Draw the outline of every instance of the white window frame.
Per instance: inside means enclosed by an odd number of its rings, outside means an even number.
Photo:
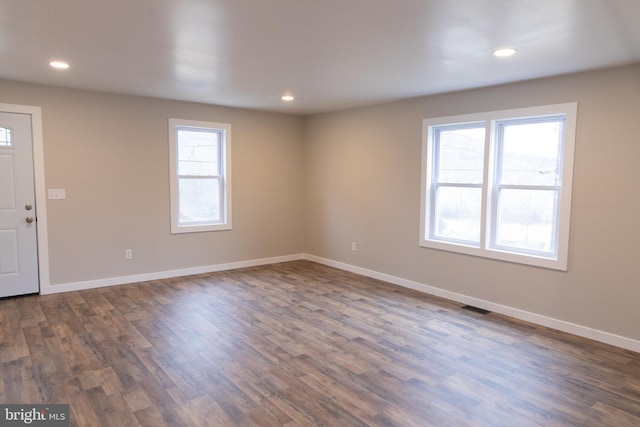
[[[231,125],[226,123],[219,123],[169,118],[169,145],[171,228],[171,234],[228,230],[232,229],[231,162]],[[221,142],[218,160],[221,174],[214,177],[220,182],[221,192],[220,221],[201,223],[181,223],[179,213],[179,194],[178,157],[178,129],[186,129],[219,132]]]
[[[553,269],[567,271],[573,167],[577,111],[577,103],[568,103],[435,118],[423,119],[420,234],[419,246]],[[513,250],[495,245],[496,215],[497,194],[499,187],[497,180],[500,154],[497,127],[501,122],[516,119],[536,119],[555,116],[564,116],[564,137],[560,155],[561,169],[561,184],[555,187],[558,192],[558,207],[555,225],[555,252],[551,254],[522,250]],[[480,243],[476,245],[464,242],[434,238],[434,171],[436,158],[434,150],[435,144],[435,130],[444,126],[466,126],[480,123],[485,126],[484,164],[483,172]]]

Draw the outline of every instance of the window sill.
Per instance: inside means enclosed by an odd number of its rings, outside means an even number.
[[[491,259],[556,270],[567,272],[567,261],[566,257],[560,257],[556,258],[510,252],[494,249],[483,248],[475,246],[426,239],[420,241],[420,246],[426,248],[433,249]]]

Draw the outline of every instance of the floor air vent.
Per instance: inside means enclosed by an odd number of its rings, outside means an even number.
[[[486,314],[490,313],[490,311],[469,305],[466,305],[461,308],[463,309],[481,314]]]

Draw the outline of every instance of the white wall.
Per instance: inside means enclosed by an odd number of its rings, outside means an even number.
[[[50,271],[52,290],[57,286],[89,282],[105,279],[117,282],[124,277],[286,256],[303,253],[302,212],[302,165],[303,119],[295,116],[156,99],[74,90],[4,81],[0,81],[0,103],[42,106],[46,187],[66,189],[66,200],[47,200]],[[168,117],[228,123],[232,124],[233,231],[170,235]],[[125,248],[133,248],[134,260],[124,261]]]
[[[309,117],[306,123],[305,174],[306,252],[314,256],[426,285],[486,302],[640,341],[640,259],[637,247],[640,229],[640,64],[630,66],[421,98]],[[421,125],[424,118],[560,103],[578,101],[578,112],[568,273],[480,258],[419,247]],[[357,251],[351,252],[351,242],[357,242]]]

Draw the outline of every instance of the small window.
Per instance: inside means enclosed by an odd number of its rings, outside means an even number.
[[[551,268],[566,270],[567,260],[575,126],[577,105],[573,103],[423,120],[423,163],[421,233],[420,242],[422,246]]]
[[[12,139],[11,129],[2,127],[0,125],[0,147],[11,147],[13,146]]]
[[[227,124],[200,122],[176,119],[169,119],[170,153],[171,233],[177,233],[227,230],[231,229],[231,187],[230,182],[231,150],[231,126]]]

